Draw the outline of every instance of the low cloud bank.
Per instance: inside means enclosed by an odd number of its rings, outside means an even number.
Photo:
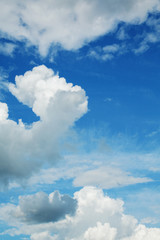
[[[85,187],[74,194],[74,198],[65,195],[61,196],[59,193],[55,192],[49,195],[49,197],[44,193],[40,193],[33,195],[22,197],[20,198],[20,202],[18,206],[11,204],[6,204],[1,206],[1,220],[8,222],[8,225],[15,227],[1,234],[19,235],[24,234],[30,235],[31,240],[39,240],[37,239],[45,240],[49,239],[54,240],[63,240],[61,239],[70,240],[72,239],[77,240],[142,240],[159,240],[160,232],[160,228],[148,228],[144,225],[138,223],[138,222],[133,216],[125,215],[123,207],[124,202],[119,199],[113,199],[105,195],[102,190],[94,187]],[[60,219],[55,220],[50,218],[51,214],[57,209],[62,214]],[[40,221],[40,216],[43,215],[43,221]],[[19,221],[23,219],[23,223]],[[49,219],[52,222],[48,222]],[[48,209],[50,208],[51,212]]]

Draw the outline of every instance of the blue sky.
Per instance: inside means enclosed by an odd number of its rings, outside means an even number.
[[[0,239],[47,240],[146,240],[150,239],[158,240],[160,235],[160,183],[160,159],[159,154],[160,126],[159,122],[160,116],[159,104],[160,100],[159,87],[160,72],[159,67],[160,45],[160,0],[147,1],[133,0],[102,0],[100,5],[98,0],[56,1],[43,0],[31,1],[8,0],[0,2],[0,145]]]

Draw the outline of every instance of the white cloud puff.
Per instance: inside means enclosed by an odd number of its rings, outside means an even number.
[[[30,0],[26,1],[14,0],[16,1],[9,0],[6,2],[5,0],[1,0],[0,5],[0,27],[1,35],[10,38],[18,40],[27,40],[27,42],[38,47],[41,55],[45,56],[47,53],[49,48],[52,44],[56,45],[60,45],[64,48],[69,50],[81,48],[85,43],[90,41],[113,30],[116,24],[121,21],[129,23],[140,23],[144,21],[148,13],[159,7],[159,0],[129,0],[102,0],[100,5],[98,0],[76,0],[78,1],[71,0],[67,1],[63,0],[62,1],[52,0],[54,1],[46,0],[47,1],[39,0],[34,1]]]
[[[103,226],[100,222],[98,222],[96,227],[90,228],[85,232],[84,237],[85,240],[106,240],[106,236],[107,238],[107,240],[111,240],[115,239],[115,237],[117,233],[116,229],[115,228],[111,228],[109,223],[105,223]]]
[[[59,158],[59,149],[58,142],[60,138],[83,114],[87,112],[87,98],[84,91],[78,86],[74,86],[70,83],[66,83],[65,79],[58,76],[50,69],[49,69],[43,65],[34,68],[30,71],[26,72],[23,76],[17,76],[15,84],[9,84],[9,89],[11,92],[18,100],[32,108],[33,112],[40,117],[40,120],[34,123],[30,126],[25,126],[20,119],[18,125],[15,121],[8,119],[8,106],[4,103],[0,103],[0,130],[1,134],[0,139],[0,150],[1,154],[0,159],[0,182],[7,183],[13,179],[21,179],[27,177],[45,161],[45,163],[53,163]]]
[[[105,195],[101,190],[94,187],[85,187],[79,191],[74,194],[74,198],[77,202],[77,207],[75,215],[71,216],[67,215],[66,218],[56,222],[36,224],[29,225],[24,222],[19,223],[19,216],[13,216],[14,209],[18,207],[9,204],[1,205],[1,220],[8,222],[8,224],[15,227],[1,233],[3,235],[7,233],[12,235],[29,234],[32,240],[42,239],[45,240],[50,239],[63,240],[61,239],[70,240],[107,240],[105,239],[114,240],[158,240],[160,235],[160,229],[156,228],[148,228],[143,225],[139,224],[135,218],[131,216],[124,214],[123,205],[123,201],[119,199],[113,199]],[[41,204],[42,209],[46,207]],[[36,208],[36,200],[34,203]]]
[[[8,107],[6,103],[1,103],[0,101],[0,121],[3,121],[7,119],[8,117]]]

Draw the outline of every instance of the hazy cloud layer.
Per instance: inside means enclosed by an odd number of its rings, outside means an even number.
[[[23,76],[16,76],[16,84],[9,84],[9,89],[14,96],[20,101],[30,107],[36,115],[40,117],[40,120],[34,123],[30,126],[25,126],[20,119],[18,125],[15,121],[8,119],[8,106],[4,103],[0,103],[0,130],[1,134],[0,139],[0,150],[1,154],[0,159],[0,181],[7,184],[10,180],[28,177],[32,172],[40,167],[43,163],[43,162],[51,164],[55,162],[59,157],[59,146],[58,142],[60,138],[83,114],[87,112],[87,98],[84,91],[78,86],[74,86],[70,83],[66,83],[65,79],[58,76],[50,69],[42,65],[43,66],[36,67],[31,71],[26,72]]]
[[[149,182],[152,181],[150,178],[138,177],[133,177],[132,175],[117,168],[103,166],[103,167],[98,168],[82,172],[82,174],[80,174],[76,177],[75,175],[74,185],[77,186],[85,186],[89,185],[94,186],[98,186],[104,189],[108,189],[116,187],[120,187],[133,184]]]
[[[70,179],[75,187],[83,187],[89,185],[96,186],[100,187],[104,189],[108,189],[125,186],[150,182],[154,182],[154,180],[146,174],[146,177],[142,171],[145,165],[147,167],[144,169],[149,169],[151,165],[155,166],[159,165],[159,155],[155,153],[149,154],[151,155],[129,152],[131,153],[118,152],[114,152],[102,154],[103,153],[91,151],[93,152],[89,154],[82,154],[71,155],[65,156],[63,162],[61,160],[60,165],[61,166],[51,167],[47,169],[42,169],[37,173],[33,174],[28,180],[26,184],[30,186],[35,185],[52,184],[61,179]],[[137,175],[137,168],[140,171]],[[136,161],[136,166],[134,165]]]
[[[76,1],[72,0],[67,1],[45,0],[47,1],[40,0],[34,1],[30,0],[26,1],[14,0],[16,1],[8,0],[9,1],[2,0],[0,3],[0,27],[1,35],[7,38],[15,40],[27,41],[27,44],[31,44],[37,46],[41,55],[45,56],[47,53],[49,48],[52,44],[56,45],[60,45],[64,48],[69,50],[81,48],[85,43],[90,41],[113,30],[118,22],[123,21],[129,23],[140,23],[144,21],[148,12],[152,11],[159,8],[159,0],[129,0],[102,0],[100,5],[98,0],[80,0]]]
[[[148,228],[143,225],[138,224],[136,219],[134,217],[124,214],[123,205],[123,201],[119,199],[112,199],[109,197],[104,195],[101,190],[93,187],[86,187],[75,193],[74,198],[77,202],[77,207],[75,215],[71,216],[67,215],[65,219],[55,222],[28,225],[23,222],[23,224],[19,222],[19,215],[15,214],[18,208],[25,214],[31,214],[34,220],[34,208],[37,213],[36,203],[38,203],[38,212],[41,212],[41,208],[46,210],[46,215],[50,214],[47,207],[50,200],[50,206],[58,201],[56,200],[52,201],[45,196],[47,200],[44,200],[44,196],[38,195],[37,194],[31,197],[23,197],[23,202],[17,207],[10,204],[2,205],[0,209],[1,211],[1,219],[7,222],[10,225],[15,227],[1,234],[6,234],[6,233],[14,235],[26,234],[30,235],[32,240],[43,239],[41,240],[53,239],[60,240],[64,239],[69,240],[73,239],[76,240],[107,240],[105,239],[114,240],[150,240],[148,239],[159,240],[160,229],[156,228]],[[29,206],[30,203],[35,204],[35,208]],[[68,204],[64,205],[68,210]],[[69,203],[74,200],[68,197],[70,199]],[[63,208],[62,212],[66,213]],[[61,197],[60,203],[62,201]]]

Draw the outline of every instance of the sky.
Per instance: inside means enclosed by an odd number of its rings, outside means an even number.
[[[160,57],[160,0],[154,0],[59,0],[23,0],[0,0],[0,7],[0,239],[5,240],[149,240],[160,240],[160,235],[160,134]]]

